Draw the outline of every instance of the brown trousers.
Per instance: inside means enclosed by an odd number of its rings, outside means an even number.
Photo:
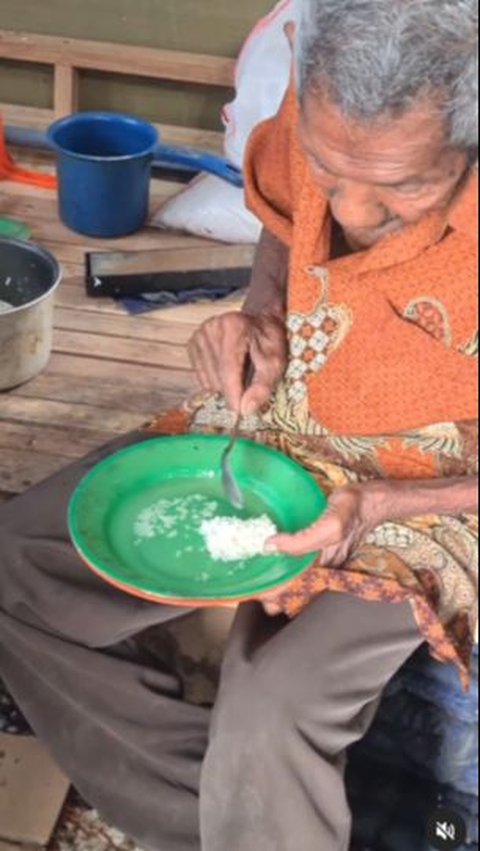
[[[366,603],[350,596],[327,593],[316,600],[295,621],[267,617],[258,603],[241,605],[229,639],[215,711],[185,703],[176,672],[161,669],[127,641],[148,627],[180,616],[183,611],[139,601],[106,585],[83,566],[70,545],[66,524],[67,501],[80,477],[98,460],[126,443],[141,439],[139,433],[100,450],[0,508],[0,673],[40,738],[45,742],[84,797],[108,819],[143,846],[158,851],[318,851],[348,851],[351,821],[343,781],[346,748],[365,734],[372,720],[384,686],[421,642],[409,604]]]

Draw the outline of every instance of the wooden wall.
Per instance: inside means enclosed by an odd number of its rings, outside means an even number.
[[[0,0],[0,28],[80,38],[232,56],[237,54],[244,39],[257,19],[273,6],[272,0],[152,0]],[[124,110],[164,123],[218,129],[221,105],[231,96],[228,91],[144,81],[127,77],[120,78],[86,71],[80,81],[80,103],[82,108]],[[43,107],[51,106],[51,74],[49,70],[0,60],[0,101]]]

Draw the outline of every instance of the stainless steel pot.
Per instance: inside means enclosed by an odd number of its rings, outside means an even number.
[[[58,262],[49,252],[31,243],[0,238],[0,390],[6,390],[28,381],[40,372],[48,363],[52,345],[54,293],[62,277]]]

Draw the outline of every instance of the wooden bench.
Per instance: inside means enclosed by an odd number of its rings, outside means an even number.
[[[53,109],[41,109],[4,103],[0,105],[0,111],[6,123],[44,131],[52,120],[78,110],[78,76],[83,69],[171,82],[199,84],[215,87],[233,87],[235,62],[232,58],[82,40],[9,31],[0,29],[0,59],[40,65],[52,66],[54,72],[52,97]],[[195,128],[175,127],[162,125],[162,135],[168,143],[204,147],[213,151],[222,150],[222,133]]]

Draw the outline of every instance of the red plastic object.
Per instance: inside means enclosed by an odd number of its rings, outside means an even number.
[[[6,148],[3,122],[0,115],[0,179],[10,180],[42,188],[53,189],[57,189],[57,180],[55,176],[40,173],[20,168],[15,162],[13,158]]]

